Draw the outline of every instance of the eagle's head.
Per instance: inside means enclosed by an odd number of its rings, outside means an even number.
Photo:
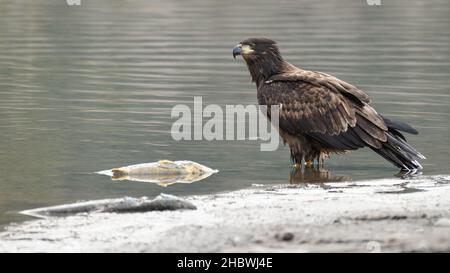
[[[232,52],[235,59],[238,54],[242,56],[246,63],[250,72],[253,81],[259,86],[262,81],[266,81],[273,75],[279,73],[283,66],[284,62],[281,56],[276,41],[266,38],[248,38],[234,47]]]
[[[245,60],[249,60],[258,58],[269,57],[266,55],[273,56],[279,56],[279,50],[276,42],[268,38],[249,38],[239,43],[235,48],[234,46],[233,52],[233,56],[235,59],[237,55],[241,55]]]

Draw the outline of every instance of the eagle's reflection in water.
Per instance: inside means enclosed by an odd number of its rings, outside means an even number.
[[[326,169],[321,166],[315,166],[304,166],[301,168],[293,168],[290,174],[289,180],[291,185],[292,184],[317,183],[334,182],[350,181],[353,179],[349,176],[332,176],[330,171]]]

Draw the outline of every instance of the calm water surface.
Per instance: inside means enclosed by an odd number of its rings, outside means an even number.
[[[288,150],[284,147],[274,152],[260,152],[258,141],[175,142],[170,135],[171,124],[170,111],[175,104],[192,104],[194,96],[202,96],[204,104],[256,104],[255,88],[242,60],[232,60],[231,49],[237,43],[249,36],[267,36],[278,40],[286,59],[306,69],[318,70],[333,74],[358,86],[370,94],[378,112],[413,124],[422,134],[410,137],[410,142],[429,158],[424,163],[424,174],[448,174],[450,107],[450,5],[447,0],[425,1],[382,1],[384,6],[370,7],[363,1],[270,1],[262,0],[240,1],[183,1],[167,0],[139,1],[83,0],[80,7],[69,7],[64,1],[24,0],[0,1],[0,225],[26,218],[17,214],[19,210],[83,200],[127,196],[154,196],[162,192],[179,195],[202,194],[239,189],[255,184],[289,183],[290,162]],[[130,182],[112,182],[108,177],[92,174],[92,172],[123,165],[155,161],[161,159],[192,160],[220,170],[219,174],[192,184],[177,184],[164,188],[154,184]],[[397,170],[368,149],[345,156],[333,156],[326,166],[332,175],[362,179],[392,177]]]

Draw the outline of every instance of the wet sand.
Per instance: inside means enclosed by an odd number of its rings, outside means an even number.
[[[450,251],[450,176],[433,176],[405,180],[392,179],[352,182],[265,186],[256,185],[249,189],[212,195],[195,196],[184,198],[196,206],[196,210],[156,211],[133,213],[86,213],[65,217],[53,217],[29,221],[7,227],[6,231],[0,233],[0,252],[208,252],[406,252]]]

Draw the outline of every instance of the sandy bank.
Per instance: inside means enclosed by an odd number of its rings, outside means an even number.
[[[371,181],[269,186],[256,186],[249,189],[214,195],[188,197],[184,198],[196,206],[197,210],[155,211],[141,213],[86,213],[74,216],[42,219],[9,226],[6,231],[0,234],[0,252],[101,252],[207,252],[240,251],[244,252],[273,251],[305,252],[316,251],[326,252],[331,251],[450,251],[450,176],[433,176],[407,180],[393,179]]]

